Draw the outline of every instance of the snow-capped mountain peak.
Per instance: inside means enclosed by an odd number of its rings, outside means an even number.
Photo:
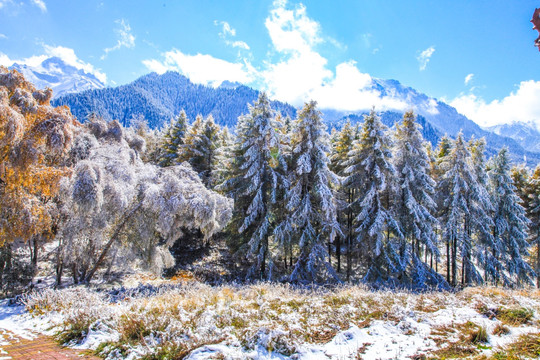
[[[68,64],[59,57],[49,57],[36,66],[14,63],[9,69],[15,69],[23,74],[25,78],[34,84],[38,89],[49,87],[53,90],[53,97],[55,98],[67,93],[78,92],[86,90],[105,88],[105,84],[94,75],[76,67]]]

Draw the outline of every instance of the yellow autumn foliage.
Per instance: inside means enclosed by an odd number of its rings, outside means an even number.
[[[38,90],[17,71],[0,67],[0,245],[17,239],[27,240],[36,235],[46,235],[51,233],[56,208],[52,202],[53,198],[57,191],[60,178],[68,174],[69,169],[63,165],[64,158],[71,145],[74,131],[79,125],[67,107],[52,107],[49,102],[53,92],[49,89]]]

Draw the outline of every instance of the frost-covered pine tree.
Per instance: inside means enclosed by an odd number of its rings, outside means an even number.
[[[349,154],[349,160],[344,173],[348,175],[344,182],[345,188],[353,190],[355,195],[354,201],[350,205],[355,213],[354,223],[356,236],[355,241],[367,266],[367,271],[363,280],[372,283],[383,283],[392,279],[399,271],[399,256],[395,238],[402,238],[398,222],[390,206],[395,195],[395,188],[392,182],[395,178],[395,169],[391,162],[391,140],[387,133],[387,128],[382,123],[373,109],[369,115],[365,116],[360,135],[359,141],[355,143],[353,149]]]
[[[204,184],[208,187],[212,187],[211,180],[212,169],[216,166],[216,160],[217,150],[221,142],[219,137],[220,131],[219,125],[215,123],[211,114],[203,121],[201,116],[198,116],[193,124],[189,129],[184,139],[184,143],[179,151],[178,161],[181,162],[185,161],[189,162],[192,167],[200,176]]]
[[[396,211],[403,237],[399,247],[400,262],[399,267],[402,272],[402,276],[408,276],[412,282],[412,286],[422,288],[427,285],[436,286],[445,286],[444,280],[430,267],[422,261],[421,254],[422,250],[429,255],[439,257],[435,228],[437,221],[434,216],[436,205],[433,198],[435,182],[429,174],[430,161],[425,147],[423,138],[413,112],[409,111],[404,116],[402,124],[396,124],[394,148],[394,164],[397,173],[398,191],[396,199]],[[404,274],[407,270],[408,274]]]
[[[466,224],[470,237],[474,239],[474,244],[472,245],[474,254],[470,255],[476,258],[479,267],[483,268],[486,274],[486,268],[490,263],[490,259],[483,256],[487,253],[483,249],[493,248],[495,244],[492,229],[492,215],[493,207],[487,186],[487,170],[485,152],[486,142],[484,138],[476,139],[472,138],[469,142],[468,148],[471,154],[470,161],[476,180],[476,187],[472,190],[477,196],[469,196],[469,206],[471,213]],[[472,282],[479,282],[483,279],[474,279],[475,273],[467,273],[467,266],[463,267],[462,284],[469,284]],[[493,258],[491,264],[497,262]]]
[[[537,288],[540,288],[540,165],[538,165],[533,173],[530,177],[528,183],[528,213],[531,223],[530,227],[531,231],[530,236],[530,243],[536,246],[536,266],[537,284]]]
[[[482,278],[474,262],[472,257],[480,257],[482,248],[475,245],[474,241],[477,237],[473,233],[481,234],[489,238],[492,222],[488,212],[491,208],[489,201],[479,185],[475,172],[470,160],[471,155],[464,142],[462,133],[459,133],[448,155],[443,158],[441,168],[444,172],[438,187],[450,195],[444,199],[440,205],[442,209],[441,223],[443,230],[443,237],[447,243],[447,248],[449,264],[447,271],[452,285],[456,286],[458,282],[458,254],[461,255],[461,271],[463,284],[477,283],[482,282]]]
[[[186,113],[182,110],[177,119],[169,125],[164,135],[163,142],[161,145],[161,156],[159,160],[159,165],[163,167],[169,166],[177,164],[178,152],[181,147],[184,143],[184,138],[187,128],[188,119]]]
[[[524,258],[528,255],[527,229],[530,222],[526,217],[525,210],[519,203],[520,201],[510,173],[510,161],[507,148],[502,148],[492,160],[489,180],[492,200],[494,207],[494,214],[493,218],[494,226],[493,230],[494,242],[497,246],[493,248],[494,256],[499,260],[497,264],[503,264],[506,271],[510,277],[503,273],[498,266],[494,267],[494,273],[488,273],[496,284],[500,279],[507,286],[517,282],[519,284],[530,283],[534,272]]]
[[[234,232],[241,234],[247,240],[248,252],[255,260],[249,275],[250,278],[268,279],[272,277],[272,260],[269,244],[275,226],[274,219],[278,211],[275,207],[277,197],[278,187],[283,186],[285,178],[282,174],[286,167],[282,154],[280,139],[276,130],[278,126],[275,119],[275,113],[271,108],[269,99],[265,93],[261,93],[257,101],[249,107],[249,114],[244,116],[240,120],[237,148],[237,172],[224,187],[229,186],[233,189],[233,195],[235,199],[235,213]]]
[[[437,210],[436,214],[439,221],[438,231],[439,235],[439,239],[444,240],[446,251],[446,279],[447,283],[450,283],[451,267],[450,244],[449,239],[443,235],[444,231],[444,226],[442,225],[449,209],[445,205],[445,201],[449,198],[451,193],[450,184],[443,180],[444,171],[443,166],[452,148],[452,140],[445,134],[440,140],[434,152],[434,160],[432,164],[432,169],[431,174],[436,183],[434,199],[437,205]]]
[[[348,119],[340,131],[334,131],[333,133],[330,160],[331,158],[330,168],[335,174],[341,177],[345,176],[345,169],[347,168],[348,154],[352,150],[355,137],[355,130]],[[348,254],[347,279],[349,279],[351,266],[350,253],[349,249],[352,249],[353,229],[352,223],[353,217],[352,210],[349,206],[352,202],[354,189],[338,187],[338,191],[336,195],[338,212],[338,222],[340,223]],[[341,273],[341,258],[342,236],[336,236],[335,244],[337,263],[337,271]]]
[[[326,246],[328,240],[332,241],[340,231],[336,218],[336,210],[332,183],[337,182],[337,178],[329,169],[329,160],[327,156],[329,152],[329,143],[328,134],[320,113],[316,108],[316,102],[312,101],[305,104],[298,117],[293,127],[292,148],[292,170],[290,174],[290,186],[286,195],[287,202],[286,208],[289,213],[288,219],[276,229],[279,238],[290,232],[297,242],[299,251],[296,263],[290,275],[290,280],[294,282],[317,282],[325,279],[329,276],[337,280],[337,275],[328,260],[328,254]]]
[[[215,155],[214,167],[212,167],[211,178],[210,182],[216,189],[228,179],[230,174],[230,169],[232,168],[234,160],[234,153],[235,135],[230,132],[227,126],[224,126],[219,133],[219,143]]]

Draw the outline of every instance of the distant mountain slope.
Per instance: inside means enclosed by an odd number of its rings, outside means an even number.
[[[68,93],[79,92],[91,89],[99,89],[104,88],[104,84],[92,74],[86,72],[73,66],[67,64],[61,59],[57,57],[52,57],[45,60],[37,66],[31,66],[15,63],[9,69],[15,69],[23,74],[27,80],[31,81],[36,87],[41,89],[49,86],[53,91],[53,97],[59,97]]]
[[[436,146],[439,140],[444,134],[432,126],[422,115],[417,115],[417,121],[422,127],[421,131],[424,139],[430,142],[434,146]],[[368,114],[368,112],[358,114],[350,114],[334,120],[327,120],[327,123],[330,129],[334,127],[339,130],[348,119],[352,124],[363,123],[363,116]],[[378,113],[383,123],[390,128],[393,128],[396,123],[400,123],[403,118],[403,114],[395,111],[383,111],[385,112]],[[333,115],[327,116],[327,111],[323,111],[325,118],[331,119]]]
[[[259,91],[237,83],[225,82],[217,88],[194,84],[187,78],[175,72],[168,72],[162,75],[152,73],[144,76],[129,84],[118,87],[84,91],[76,94],[67,94],[53,101],[53,105],[68,105],[79,120],[84,121],[90,113],[94,113],[108,120],[117,119],[125,125],[129,124],[132,118],[141,115],[147,119],[151,127],[158,128],[162,126],[184,109],[191,121],[199,114],[206,116],[212,114],[218,124],[234,127],[239,116],[248,112],[248,105],[258,98]],[[522,162],[525,157],[530,165],[536,165],[540,160],[540,151],[533,147],[524,147],[515,139],[503,136],[506,132],[495,133],[483,129],[475,123],[459,113],[451,106],[403,85],[394,80],[373,79],[371,88],[382,96],[387,96],[404,103],[418,115],[419,122],[423,127],[423,136],[434,145],[445,134],[454,137],[461,130],[467,140],[473,136],[477,138],[485,137],[488,144],[487,152],[490,157],[503,146],[508,146],[515,162]],[[354,123],[363,121],[365,111],[347,112],[329,109],[322,109],[324,117],[329,127],[340,128],[348,117]],[[402,119],[403,111],[385,111],[380,114],[384,123],[390,127]],[[275,100],[271,105],[283,114],[295,117],[296,111],[294,107]]]
[[[517,142],[525,149],[532,152],[540,152],[540,132],[533,127],[522,123],[514,123],[508,124],[496,125],[485,129],[496,134],[514,139]]]
[[[506,132],[497,133],[485,130],[477,124],[461,114],[460,115],[454,107],[430,97],[402,84],[395,80],[373,79],[372,89],[380,92],[381,96],[388,96],[406,103],[419,115],[419,119],[424,118],[429,127],[424,126],[424,137],[432,143],[436,143],[440,137],[445,134],[454,137],[461,130],[467,140],[472,137],[479,138],[485,137],[488,145],[487,150],[489,156],[493,155],[499,149],[504,146],[508,147],[514,161],[519,162],[526,160],[529,165],[536,165],[540,160],[540,150],[522,146],[520,142],[513,138],[507,136]],[[360,119],[365,112],[353,113],[330,110],[324,111],[326,120],[330,124],[340,124],[348,117],[355,115]],[[382,120],[387,126],[391,126],[402,117],[402,113],[395,111],[387,111],[381,113]]]
[[[259,92],[251,88],[238,84],[229,82],[217,88],[194,84],[187,78],[176,72],[168,72],[162,75],[152,73],[144,76],[129,84],[113,88],[86,91],[76,94],[68,94],[53,101],[54,105],[67,105],[71,108],[72,112],[80,121],[84,121],[90,113],[94,113],[108,120],[117,119],[125,125],[129,124],[134,116],[142,115],[147,119],[151,127],[158,128],[169,122],[171,118],[177,116],[183,109],[192,121],[198,114],[205,116],[212,115],[218,124],[234,127],[239,116],[248,112],[248,103],[252,103],[258,98]],[[295,116],[296,110],[290,105],[275,101],[271,103],[273,108],[285,115]]]

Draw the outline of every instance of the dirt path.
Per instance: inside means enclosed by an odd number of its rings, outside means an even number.
[[[99,358],[76,350],[60,347],[52,338],[45,336],[40,336],[32,340],[18,338],[16,341],[10,340],[10,345],[4,345],[0,347],[4,350],[0,354],[0,360],[5,360],[9,359],[18,360],[60,360],[81,359],[98,360]]]

